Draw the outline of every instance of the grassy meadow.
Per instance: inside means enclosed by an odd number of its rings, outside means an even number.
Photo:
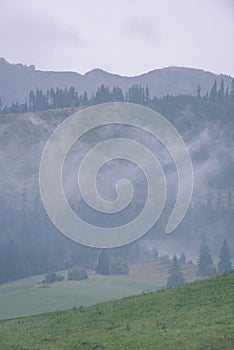
[[[65,310],[73,307],[86,306],[109,300],[116,299],[135,294],[139,294],[147,290],[156,290],[166,285],[166,278],[167,268],[163,269],[160,274],[155,276],[149,275],[142,269],[129,275],[122,275],[102,276],[94,274],[90,271],[88,280],[78,281],[65,281],[51,284],[46,288],[40,288],[39,283],[44,279],[44,275],[36,276],[0,285],[0,319],[12,318],[16,317],[36,314],[59,310]],[[66,270],[58,273],[66,276]]]
[[[125,298],[120,300],[114,300],[88,307],[81,307],[68,310],[10,320],[0,320],[0,349],[5,350],[31,350],[48,349],[52,350],[89,349],[124,350],[129,349],[138,350],[182,350],[234,350],[234,272],[224,275],[194,282],[174,289],[165,289],[157,292],[153,292]]]

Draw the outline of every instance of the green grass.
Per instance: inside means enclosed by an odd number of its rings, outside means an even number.
[[[10,318],[48,312],[52,311],[68,309],[74,307],[85,306],[94,304],[109,300],[140,293],[146,289],[155,290],[165,285],[166,279],[162,277],[155,278],[143,276],[95,276],[90,279],[78,282],[72,281],[59,282],[54,284],[49,288],[35,288],[36,283],[41,282],[45,275],[32,277],[0,285],[0,319]]]
[[[144,350],[218,350],[222,349],[229,350],[234,350],[234,272],[228,274],[199,281],[173,289],[166,289],[161,291],[107,302],[88,307],[75,308],[68,311],[59,311],[52,313],[11,320],[0,321],[0,350],[19,350],[54,349],[59,350],[82,349],[90,350],[94,349],[119,350],[123,349]]]

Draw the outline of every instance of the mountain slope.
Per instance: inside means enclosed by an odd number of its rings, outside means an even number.
[[[201,93],[204,94],[211,88],[216,79],[219,84],[222,77],[226,86],[231,86],[231,77],[223,75],[218,75],[198,69],[178,67],[170,67],[161,69],[157,69],[141,75],[133,77],[126,77],[106,72],[100,69],[95,69],[83,75],[73,72],[56,72],[36,70],[34,66],[27,66],[20,64],[10,64],[4,58],[0,58],[0,97],[5,105],[10,104],[13,100],[23,104],[28,97],[29,90],[44,89],[69,86],[75,86],[79,93],[83,93],[85,89],[90,94],[95,91],[102,83],[112,88],[115,84],[122,88],[124,92],[134,84],[140,84],[143,86],[148,86],[152,96],[162,96],[168,94],[172,94],[176,95],[181,94],[196,94],[197,85],[201,84]]]
[[[207,349],[218,350],[222,349],[229,350],[234,349],[234,337],[233,333],[234,321],[234,272],[222,276],[214,277],[177,288],[123,299],[105,303],[86,308],[82,307],[68,311],[51,313],[43,315],[0,322],[1,332],[0,345],[3,350],[14,349],[68,349],[114,349],[154,350],[161,349],[166,350],[187,349],[194,350]]]

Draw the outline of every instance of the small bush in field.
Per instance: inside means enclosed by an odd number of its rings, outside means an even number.
[[[111,263],[111,274],[129,274],[129,267],[127,262],[121,261],[116,261]]]
[[[45,279],[41,282],[43,283],[47,283],[48,284],[57,282],[62,281],[64,280],[64,276],[58,275],[54,272],[49,272],[45,275]]]
[[[82,269],[78,267],[74,267],[74,268],[68,271],[67,276],[67,280],[73,280],[77,281],[87,279],[88,277],[87,271],[84,269]]]

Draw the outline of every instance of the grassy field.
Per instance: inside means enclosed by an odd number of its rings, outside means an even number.
[[[74,308],[68,311],[59,311],[52,313],[11,320],[0,320],[0,350],[31,350],[48,349],[52,350],[89,349],[124,350],[129,349],[138,350],[182,350],[234,350],[234,272],[222,276],[214,277],[173,289],[166,289],[161,291],[107,302],[89,307]]]
[[[104,276],[96,275],[92,276],[87,280],[77,282],[73,281],[66,281],[53,284],[48,288],[37,288],[37,284],[43,280],[44,275],[24,279],[1,285],[0,286],[0,319],[10,318],[48,312],[51,311],[68,309],[74,307],[85,306],[109,300],[140,293],[144,290],[155,290],[165,285],[166,281],[165,277],[155,276],[153,279],[152,276],[139,275],[119,276]]]
[[[88,280],[81,281],[77,282],[73,281],[66,281],[52,284],[47,288],[38,288],[38,284],[44,279],[45,275],[36,276],[0,285],[0,319],[4,319],[43,313],[52,311],[69,309],[75,306],[88,306],[105,301],[142,293],[142,291],[154,291],[165,286],[169,266],[154,262],[152,263],[144,263],[131,266],[130,275],[126,276],[122,275],[104,276],[97,275],[90,271]],[[191,281],[195,279],[196,266],[184,265],[183,271],[187,281]],[[59,274],[63,274],[66,278],[66,271],[60,271]]]

